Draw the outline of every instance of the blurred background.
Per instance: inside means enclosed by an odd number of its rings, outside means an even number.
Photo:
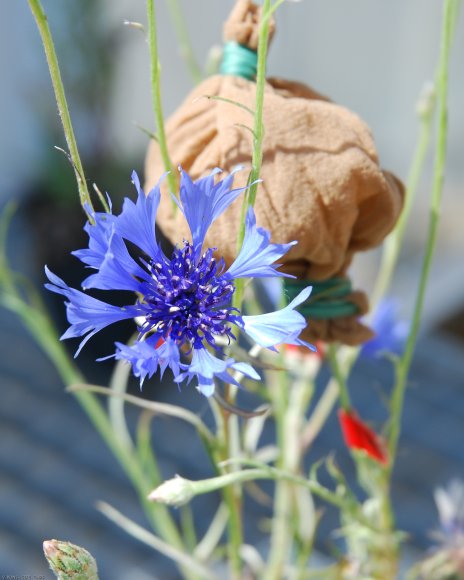
[[[0,329],[0,378],[2,390],[0,413],[0,574],[49,574],[41,552],[41,540],[55,536],[85,545],[97,555],[104,578],[176,578],[171,565],[112,526],[94,508],[95,499],[104,499],[143,523],[135,498],[121,470],[96,435],[71,395],[65,394],[56,373],[14,316],[1,310]],[[283,5],[277,13],[277,31],[268,58],[268,74],[301,81],[356,112],[372,127],[382,166],[406,181],[419,129],[415,106],[425,83],[433,79],[439,51],[442,3],[419,0],[305,0]],[[422,551],[428,546],[427,530],[435,525],[436,515],[432,497],[433,488],[464,475],[462,441],[464,434],[464,271],[462,259],[464,232],[461,222],[464,211],[464,83],[461,58],[464,48],[464,23],[461,15],[454,44],[450,78],[449,149],[439,242],[428,291],[424,319],[407,401],[402,452],[398,463],[395,492],[400,526],[411,534],[410,549]],[[39,286],[44,283],[43,268],[45,262],[72,285],[83,277],[68,252],[86,244],[73,173],[65,156],[53,147],[66,148],[40,39],[27,2],[3,2],[0,7],[0,127],[0,205],[13,198],[20,203],[8,243],[12,266],[27,273]],[[74,126],[87,177],[117,200],[131,193],[130,176],[132,169],[142,172],[148,137],[138,126],[155,131],[150,94],[148,48],[143,32],[123,25],[124,20],[146,23],[145,2],[122,0],[42,0],[55,41]],[[433,160],[430,152],[393,289],[403,318],[410,316],[426,232]],[[166,117],[178,107],[192,87],[192,80],[179,49],[169,0],[156,1],[164,110]],[[197,61],[204,70],[212,48],[221,45],[222,24],[234,3],[230,0],[179,0]],[[207,460],[191,448],[185,449],[184,438],[193,439],[183,427],[166,421],[156,426],[165,477],[178,473],[194,478],[209,475]],[[358,365],[352,385],[361,412],[376,420],[376,388],[391,381],[388,363],[366,362]],[[110,368],[91,362],[113,343],[109,334],[95,341],[79,361],[93,382],[106,381]],[[179,400],[177,390],[154,384],[145,391],[145,397],[175,400],[205,414],[205,406],[195,393],[184,392]],[[370,289],[378,261],[378,251],[357,257],[352,272],[358,286]],[[315,454],[335,448],[343,466],[351,469],[335,422],[330,423]],[[60,329],[65,329],[63,305],[46,297]],[[207,519],[215,505],[199,499],[195,509]],[[330,535],[318,546],[322,552],[330,552]]]

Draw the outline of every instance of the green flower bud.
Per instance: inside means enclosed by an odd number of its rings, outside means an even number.
[[[177,507],[189,502],[196,494],[194,483],[196,483],[176,475],[176,477],[166,481],[156,488],[149,494],[148,499],[154,501]]]
[[[53,572],[59,580],[98,580],[97,565],[95,560],[91,554],[83,548],[70,543],[52,539],[54,540],[43,541],[43,548],[45,556]]]

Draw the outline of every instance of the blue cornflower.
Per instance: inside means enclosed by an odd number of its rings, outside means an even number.
[[[159,184],[145,196],[135,171],[131,176],[138,194],[136,203],[126,198],[120,215],[94,212],[85,227],[89,240],[89,247],[73,253],[85,264],[96,271],[83,281],[81,291],[72,288],[46,268],[46,273],[51,284],[45,284],[48,289],[66,297],[67,317],[71,325],[61,338],[83,337],[76,356],[89,338],[108,325],[129,318],[135,319],[139,332],[137,340],[130,346],[115,342],[116,352],[111,356],[131,363],[134,375],[140,378],[141,383],[160,369],[161,376],[168,366],[178,382],[196,377],[199,391],[208,396],[214,393],[214,378],[234,383],[234,379],[230,372],[237,371],[252,379],[259,379],[259,375],[249,364],[225,357],[219,345],[235,340],[233,326],[240,328],[261,346],[273,349],[281,343],[303,345],[313,350],[313,346],[298,338],[306,323],[305,318],[294,309],[308,299],[311,288],[305,289],[284,309],[259,316],[245,316],[232,306],[235,278],[282,277],[287,275],[276,270],[275,261],[282,257],[296,242],[285,244],[271,244],[269,232],[256,226],[255,214],[251,206],[247,212],[244,241],[236,259],[226,271],[223,259],[216,260],[213,248],[203,248],[207,230],[245,188],[232,189],[233,174],[215,183],[215,177],[220,170],[215,170],[208,176],[193,183],[187,172],[181,171],[180,196],[176,201],[189,226],[192,239],[175,248],[168,258],[161,249],[155,235],[155,220],[160,198]],[[87,289],[132,291],[136,294],[135,302],[122,307],[109,304],[85,293]],[[189,364],[181,363],[181,350],[192,356]],[[133,257],[133,248],[137,248],[143,256]]]
[[[398,355],[402,354],[409,331],[410,326],[408,322],[399,319],[398,314],[399,307],[397,302],[393,299],[387,297],[380,302],[375,311],[371,323],[375,336],[364,344],[361,350],[361,355],[368,357],[376,357],[386,353],[390,353]]]

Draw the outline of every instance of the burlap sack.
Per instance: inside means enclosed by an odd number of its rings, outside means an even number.
[[[282,270],[312,281],[344,276],[355,252],[371,248],[379,244],[394,226],[402,207],[403,185],[393,175],[380,169],[377,153],[369,128],[356,114],[334,103],[303,84],[269,77],[265,90],[263,119],[265,132],[261,176],[255,207],[258,224],[272,232],[272,241],[282,243],[297,240],[298,244],[282,259]],[[252,134],[242,126],[252,126],[253,119],[247,111],[230,103],[204,98],[215,94],[255,109],[255,82],[234,76],[218,75],[209,78],[196,87],[166,123],[167,142],[174,167],[180,164],[194,179],[203,176],[216,166],[228,173],[239,164],[249,167],[252,153]],[[372,336],[371,331],[357,320],[369,309],[364,292],[354,292],[345,298],[358,306],[357,315],[311,321],[305,333],[306,339],[338,340],[347,344],[359,344]],[[236,241],[242,201],[239,197],[208,231],[206,245],[216,248],[229,265],[236,256]],[[225,27],[226,39],[248,44],[249,48],[257,48],[257,8],[248,0],[240,0]],[[157,220],[162,232],[174,243],[189,235],[181,212],[174,213],[171,200],[167,194],[162,197]],[[153,187],[164,170],[157,143],[152,141],[148,149],[145,168],[146,188]],[[246,185],[248,170],[236,174],[234,186]]]

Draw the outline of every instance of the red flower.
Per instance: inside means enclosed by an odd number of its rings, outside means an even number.
[[[385,466],[388,462],[388,458],[385,446],[384,440],[365,424],[361,420],[354,410],[349,410],[339,409],[338,414],[339,419],[344,439],[347,447],[351,449],[362,450],[373,459]]]

